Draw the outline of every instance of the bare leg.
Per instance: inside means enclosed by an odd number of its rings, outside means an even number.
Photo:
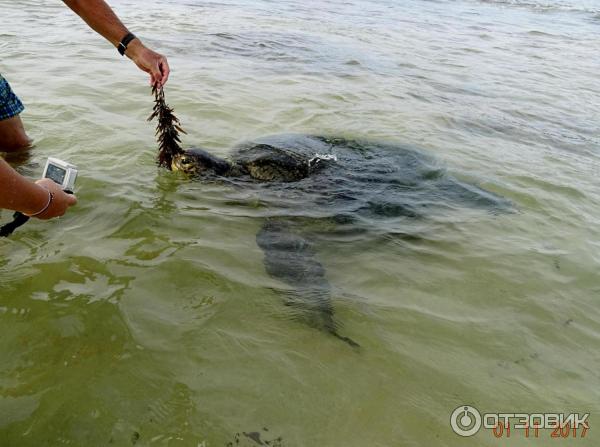
[[[13,152],[26,149],[31,145],[31,141],[26,133],[21,119],[19,115],[0,121],[0,152]]]

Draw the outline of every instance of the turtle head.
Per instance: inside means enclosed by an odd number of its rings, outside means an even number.
[[[180,171],[191,176],[220,175],[225,175],[230,168],[230,164],[226,161],[215,156],[202,149],[191,149],[177,154],[172,157],[171,168],[174,171]]]

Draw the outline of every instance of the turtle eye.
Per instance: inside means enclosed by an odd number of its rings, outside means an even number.
[[[181,163],[185,165],[191,164],[191,159],[188,157],[182,157],[181,159]]]

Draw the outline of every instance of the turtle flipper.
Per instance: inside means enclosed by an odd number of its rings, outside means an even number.
[[[349,344],[351,347],[356,348],[360,348],[360,345],[349,337],[343,336],[337,333],[338,332],[333,332],[332,335]]]
[[[326,278],[324,267],[317,261],[315,253],[309,241],[291,230],[289,223],[283,220],[275,219],[268,219],[256,236],[257,243],[264,253],[264,265],[269,275],[285,283],[293,288],[286,294],[286,304],[298,311],[296,316],[310,326],[329,333],[342,340],[354,347],[358,347],[357,343],[350,339],[339,334],[337,325],[334,319],[334,311],[331,301],[330,286]]]

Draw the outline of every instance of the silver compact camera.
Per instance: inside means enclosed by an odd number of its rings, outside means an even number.
[[[48,178],[59,184],[64,191],[74,192],[75,181],[78,173],[77,168],[75,165],[69,163],[53,157],[49,157],[46,163],[43,174],[43,178]]]

